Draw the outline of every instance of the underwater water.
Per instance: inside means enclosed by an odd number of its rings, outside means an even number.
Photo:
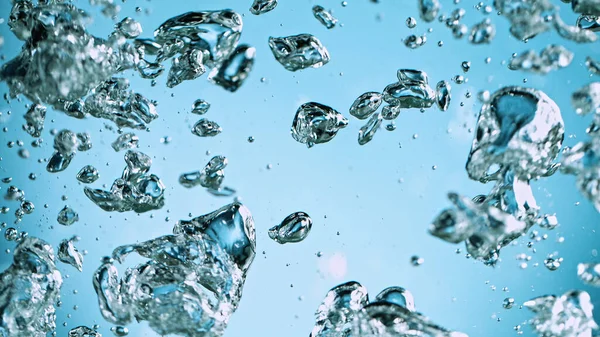
[[[600,45],[595,39],[600,23],[576,23],[580,13],[600,15],[599,1],[549,1],[387,0],[321,0],[265,1],[250,10],[253,0],[151,1],[1,1],[0,138],[0,223],[0,333],[5,336],[71,336],[117,335],[140,336],[404,336],[526,336],[587,337],[600,333],[593,320],[600,322],[600,271],[579,263],[599,264],[600,165],[596,116],[600,115]],[[547,307],[525,302],[548,294]],[[403,287],[391,296],[376,295],[391,286]],[[81,325],[91,328],[88,332],[68,332]]]

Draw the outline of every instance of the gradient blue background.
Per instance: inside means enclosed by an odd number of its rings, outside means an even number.
[[[231,198],[216,198],[201,188],[187,189],[178,184],[179,174],[201,168],[214,155],[225,155],[229,160],[224,184],[234,188],[255,217],[258,253],[249,273],[239,309],[233,316],[225,336],[305,337],[312,329],[315,311],[328,289],[344,281],[357,280],[368,288],[372,297],[387,286],[398,285],[409,289],[415,296],[417,309],[441,325],[476,336],[503,337],[517,334],[512,328],[533,316],[523,308],[502,309],[502,299],[513,296],[518,303],[546,293],[559,294],[574,288],[590,292],[598,309],[595,316],[600,320],[600,291],[580,283],[576,275],[577,262],[600,262],[593,250],[598,248],[598,214],[576,189],[574,177],[558,175],[533,183],[535,197],[544,212],[557,214],[561,227],[547,232],[548,240],[535,244],[536,254],[526,247],[527,237],[519,239],[517,245],[503,248],[499,265],[494,269],[464,257],[464,245],[450,245],[427,234],[428,223],[448,204],[446,193],[451,190],[470,196],[490,191],[491,187],[469,180],[464,168],[480,103],[475,99],[478,90],[494,90],[507,85],[522,85],[543,90],[561,107],[566,126],[565,146],[587,138],[584,131],[591,118],[577,116],[570,105],[570,93],[593,80],[583,64],[586,55],[599,56],[599,44],[576,45],[548,31],[525,44],[510,37],[506,20],[493,13],[489,15],[498,29],[492,45],[472,46],[465,40],[453,40],[449,29],[437,21],[426,25],[417,15],[416,0],[382,0],[378,5],[366,0],[350,0],[346,8],[338,1],[282,0],[274,11],[257,17],[248,12],[252,0],[152,1],[126,1],[118,19],[129,15],[142,23],[147,38],[164,20],[187,11],[230,8],[244,14],[244,30],[240,42],[256,46],[257,58],[253,71],[242,88],[233,94],[207,82],[206,76],[168,90],[164,74],[155,87],[129,72],[133,89],[159,101],[160,118],[150,124],[151,132],[138,132],[141,151],[153,157],[152,172],[160,176],[167,187],[165,208],[144,214],[104,212],[87,199],[75,175],[86,163],[98,167],[101,177],[92,187],[109,186],[124,168],[123,152],[115,153],[110,146],[118,134],[99,119],[76,120],[56,111],[48,111],[41,148],[31,148],[32,138],[21,129],[27,99],[0,102],[0,126],[9,129],[1,135],[0,177],[13,177],[12,184],[22,189],[37,208],[16,227],[58,246],[60,240],[76,234],[82,238],[77,247],[87,250],[82,274],[66,264],[57,264],[65,278],[62,293],[63,306],[57,311],[58,336],[65,336],[72,326],[100,324],[103,335],[111,337],[110,324],[101,318],[91,280],[102,256],[109,255],[115,247],[168,234],[177,220],[204,214],[230,202]],[[398,67],[426,70],[432,84],[462,73],[460,63],[467,60],[473,64],[466,84],[453,85],[453,100],[449,110],[402,111],[394,133],[381,128],[372,142],[362,147],[357,144],[357,132],[363,123],[346,113],[356,97],[366,91],[379,91],[395,80]],[[309,149],[293,140],[289,131],[297,107],[310,100],[332,106],[350,118],[350,124],[332,142]],[[284,36],[308,32],[318,37],[329,50],[332,60],[322,68],[290,73],[275,61],[267,45],[268,36]],[[508,70],[501,62],[528,48],[540,50],[549,43],[559,43],[576,53],[571,67],[542,76]],[[76,155],[67,171],[49,175],[38,159],[51,157],[53,137],[49,133],[52,128],[91,132],[94,149]],[[268,239],[267,230],[293,211],[309,212],[315,224],[308,238],[300,244],[279,245]],[[199,117],[189,113],[193,100],[203,97],[213,105],[205,117],[218,122],[225,132],[214,138],[197,138],[189,130]],[[331,9],[343,25],[327,31],[312,15],[311,9],[316,3]],[[80,0],[76,3],[94,16],[91,33],[107,37],[114,23]],[[15,56],[23,43],[15,39],[4,21],[0,26],[5,43],[0,51],[7,60]],[[79,213],[80,221],[68,228],[55,222],[60,209],[67,203]],[[407,49],[401,40],[409,34],[423,34],[431,27],[427,44],[416,51]],[[474,0],[458,4],[468,10],[463,22],[471,25],[487,16],[473,8]],[[543,259],[554,251],[565,260],[559,270],[552,272],[543,267]],[[144,323],[128,325],[130,336],[156,336]],[[17,155],[18,147],[8,148],[6,142],[23,140],[32,157],[24,160]],[[12,226],[17,202],[0,201],[12,210],[0,219]],[[527,269],[521,270],[515,256],[523,252],[533,256]],[[568,6],[556,1],[568,23],[575,22]],[[404,22],[409,15],[417,17],[418,27],[409,31]],[[7,20],[11,5],[5,0],[0,3],[0,15]],[[0,253],[0,270],[11,263],[12,254]],[[415,268],[409,263],[412,254],[424,258],[424,264]],[[329,268],[346,260],[348,270],[343,274]],[[457,7],[451,0],[442,0],[444,14]],[[13,250],[14,244],[1,239],[0,248]],[[166,136],[173,138],[168,145],[159,140]],[[28,179],[30,172],[37,175],[35,182]],[[534,335],[527,326],[523,336]],[[6,84],[0,84],[0,92],[7,92]],[[0,194],[10,185],[0,184]]]

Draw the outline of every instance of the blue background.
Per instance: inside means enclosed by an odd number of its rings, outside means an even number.
[[[445,197],[449,190],[469,196],[488,193],[492,186],[470,181],[464,169],[480,104],[475,97],[479,90],[494,90],[507,85],[522,85],[544,90],[561,108],[566,127],[565,146],[587,139],[584,131],[591,118],[577,116],[570,105],[570,93],[593,80],[583,64],[586,56],[600,56],[599,44],[579,45],[559,38],[554,32],[543,33],[526,44],[509,36],[506,18],[474,10],[472,1],[461,1],[468,13],[462,21],[470,26],[489,16],[496,25],[497,35],[491,45],[471,46],[466,39],[454,40],[445,25],[437,21],[427,25],[417,15],[416,0],[382,0],[378,5],[366,0],[350,0],[346,8],[338,1],[282,0],[274,11],[257,17],[248,12],[251,0],[153,1],[126,1],[118,19],[128,15],[140,21],[146,38],[166,19],[187,11],[230,8],[244,15],[244,30],[240,41],[257,47],[255,67],[243,87],[233,94],[207,82],[205,77],[167,89],[165,73],[154,87],[131,72],[125,73],[133,89],[158,102],[159,119],[150,124],[150,132],[134,131],[140,137],[140,150],[153,158],[152,172],[160,176],[167,187],[165,208],[150,213],[105,213],[86,198],[75,174],[87,163],[97,167],[102,177],[91,187],[109,186],[124,169],[123,152],[115,153],[110,146],[118,134],[101,119],[76,120],[52,109],[47,114],[42,148],[32,148],[32,138],[21,129],[27,99],[0,102],[2,139],[0,177],[13,177],[11,184],[0,184],[0,193],[12,184],[22,189],[37,208],[16,227],[58,246],[59,241],[77,234],[83,239],[76,246],[87,251],[82,274],[66,264],[57,264],[65,278],[62,293],[63,306],[57,311],[58,336],[65,336],[72,326],[99,324],[101,333],[110,337],[110,324],[102,319],[90,279],[102,256],[109,255],[115,247],[170,233],[175,221],[204,214],[230,202],[231,198],[216,198],[201,188],[187,189],[178,184],[179,174],[202,168],[213,155],[225,155],[229,160],[224,185],[234,187],[255,218],[258,254],[249,272],[239,310],[233,315],[225,336],[305,336],[313,329],[314,313],[328,289],[344,281],[357,280],[368,288],[372,297],[387,286],[400,285],[414,293],[417,309],[443,326],[475,336],[502,337],[517,334],[512,328],[533,316],[524,308],[502,309],[502,299],[513,296],[517,303],[548,293],[559,295],[570,289],[585,289],[592,295],[600,321],[600,291],[581,283],[576,276],[577,262],[600,262],[593,250],[598,248],[598,214],[576,189],[574,177],[559,174],[532,183],[535,196],[544,213],[556,213],[561,226],[548,233],[548,239],[534,245],[535,253],[526,246],[527,236],[501,251],[502,260],[495,269],[465,258],[464,246],[447,244],[427,234],[428,223],[449,203]],[[472,61],[467,83],[453,86],[453,101],[448,112],[403,110],[392,133],[382,128],[368,145],[358,146],[357,133],[364,122],[349,117],[348,109],[356,97],[367,91],[379,91],[396,80],[397,68],[413,68],[427,71],[432,85],[461,73],[461,61]],[[343,112],[351,123],[329,143],[309,149],[293,140],[289,131],[297,107],[308,101],[320,102]],[[268,36],[284,36],[308,32],[318,37],[330,52],[331,61],[322,68],[290,73],[275,61],[267,45]],[[532,48],[538,51],[549,43],[560,43],[576,54],[570,67],[542,76],[510,71],[501,62],[513,53]],[[50,175],[38,160],[52,156],[53,128],[92,133],[93,150],[77,154],[67,171]],[[279,245],[269,239],[266,231],[293,211],[309,212],[314,222],[312,233],[300,244]],[[189,131],[199,117],[189,112],[193,101],[201,97],[212,104],[205,117],[219,123],[225,132],[215,138],[198,138]],[[90,8],[84,0],[76,4],[90,12],[95,20],[88,30],[98,36],[108,36],[114,22],[100,15],[100,8]],[[331,9],[343,25],[327,31],[312,15],[311,9],[316,3]],[[14,38],[5,21],[0,27],[5,42],[0,52],[9,60],[17,54],[23,43]],[[67,203],[79,213],[80,221],[68,228],[55,222],[60,209]],[[401,42],[408,34],[423,34],[431,27],[426,46],[412,51]],[[552,272],[543,267],[544,258],[555,251],[565,260],[559,270]],[[128,325],[130,336],[156,336],[144,323]],[[32,157],[24,160],[17,155],[18,147],[8,148],[4,143],[23,140]],[[12,226],[17,202],[0,201],[12,210],[0,219]],[[568,6],[556,0],[566,22],[573,24],[575,17]],[[514,256],[523,252],[533,257],[524,271]],[[0,3],[0,15],[7,21],[11,5],[5,0]],[[11,263],[12,253],[0,253],[0,270]],[[409,15],[417,18],[418,26],[410,31],[404,23]],[[413,254],[426,260],[419,268],[409,264]],[[443,0],[445,14],[458,7],[452,1]],[[0,248],[13,250],[14,244],[1,239]],[[159,141],[166,136],[173,138],[168,145]],[[37,175],[35,182],[28,179],[30,172]],[[529,327],[522,336],[533,336]],[[6,84],[1,84],[0,92],[7,92]]]

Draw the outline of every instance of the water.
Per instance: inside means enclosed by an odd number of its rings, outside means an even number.
[[[596,164],[597,96],[590,83],[599,80],[589,59],[598,61],[597,42],[575,42],[591,35],[566,27],[555,28],[554,13],[538,1],[527,22],[517,20],[509,9],[519,1],[474,2],[432,1],[328,1],[281,1],[272,11],[256,16],[248,10],[254,1],[206,0],[192,8],[184,2],[92,1],[77,1],[95,22],[79,16],[85,30],[72,25],[72,35],[95,43],[82,45],[52,34],[34,36],[31,46],[39,49],[28,72],[41,78],[13,88],[26,94],[0,102],[1,144],[0,196],[6,195],[11,185],[23,193],[0,202],[1,271],[11,266],[17,243],[25,237],[45,239],[54,248],[56,269],[62,274],[60,305],[52,298],[57,336],[67,336],[70,330],[84,325],[106,337],[127,329],[129,336],[158,336],[156,315],[140,313],[142,322],[114,323],[103,318],[92,283],[93,274],[113,249],[170,235],[177,221],[207,214],[238,200],[252,211],[256,233],[256,255],[246,274],[243,293],[223,335],[306,336],[316,324],[314,314],[331,288],[356,279],[370,291],[362,327],[372,327],[384,313],[408,314],[394,305],[408,307],[407,293],[396,289],[387,296],[376,296],[380,289],[401,287],[412,294],[414,309],[442,327],[472,336],[538,336],[528,319],[548,316],[519,308],[530,299],[547,295],[560,296],[571,289],[588,292],[597,323],[600,292],[589,283],[597,276],[591,266],[578,273],[578,264],[598,264]],[[477,117],[484,103],[512,106],[515,100],[493,100],[504,87],[533,88],[544,93],[559,108],[564,138],[555,157],[553,147],[536,146],[558,120],[541,123],[502,108],[502,118],[490,118],[493,125],[516,119],[525,126],[518,130],[498,126],[485,144],[496,163],[517,155],[521,145],[540,150],[523,164],[536,170],[515,169],[512,176],[485,184],[470,179],[465,168],[473,141],[478,133]],[[487,205],[477,204],[477,210],[501,209],[529,228],[525,236],[500,241],[508,243],[484,265],[462,240],[455,245],[436,238],[426,231],[439,213],[452,204],[445,196],[452,190],[468,199],[484,195]],[[357,96],[370,91],[380,92],[397,78],[397,69],[413,69],[427,72],[431,107],[400,108],[385,101],[374,113],[394,122],[394,131],[379,130],[367,145],[357,145],[357,136],[364,123],[348,113]],[[275,59],[268,43],[269,36],[284,37],[310,33],[326,47],[330,60],[319,68],[289,72]],[[560,45],[574,55],[569,64],[544,74],[508,69],[512,54],[533,50],[539,58],[547,45]],[[299,243],[281,245],[269,238],[268,230],[296,210],[306,211],[314,222],[309,236]],[[289,133],[299,106],[315,101],[340,113],[328,111],[337,130],[301,129],[299,142]],[[187,189],[179,183],[181,173],[201,171],[214,155],[228,158],[225,177],[217,190],[201,186]],[[77,137],[76,153],[62,172],[50,173],[45,169],[54,152],[53,140],[60,130],[71,130]],[[207,15],[229,27],[209,35],[198,29],[199,14],[179,19],[155,42],[154,31],[173,17],[228,8],[240,15]],[[27,35],[18,40],[9,29],[10,2],[0,2],[3,65],[19,55]],[[82,238],[73,244],[85,260],[81,271],[58,260],[59,244],[77,235]],[[586,2],[548,1],[559,8],[560,18],[568,27],[594,26],[596,20],[580,19],[571,9]],[[132,132],[139,138],[135,164],[123,162],[127,149],[117,153],[110,147],[120,134]],[[474,46],[469,40],[472,27],[489,18],[496,31],[490,43]],[[131,253],[122,264],[112,261],[122,278],[155,259]],[[215,137],[196,137],[191,130],[200,117],[217,123],[224,130]],[[123,212],[106,212],[87,197],[85,186],[115,205],[127,204]],[[453,94],[446,112],[438,108],[437,82],[450,82]],[[331,12],[339,22],[330,30],[315,18],[312,9],[316,4]],[[66,204],[76,211],[80,220],[67,227],[55,221]],[[86,185],[78,179],[78,172],[89,164],[100,174]],[[402,40],[411,34],[429,40],[415,50],[407,48]],[[194,102],[200,98],[210,103],[210,110],[201,116],[190,113]],[[429,22],[421,13],[419,2],[440,7]],[[126,17],[140,23],[141,35],[130,21],[119,34],[111,34]],[[559,269],[550,271],[544,263],[547,258],[562,259]],[[499,169],[493,164],[474,178],[489,178]],[[190,72],[173,71],[171,89],[167,84],[173,62]],[[589,317],[575,306],[570,309],[590,327]],[[66,155],[59,155],[53,167],[64,167]],[[29,215],[22,205],[26,200],[36,205]],[[189,41],[181,38],[186,30],[198,37]],[[506,298],[515,299],[511,309],[502,308]],[[419,23],[411,29],[406,24],[408,16]],[[2,95],[10,90],[6,82],[0,83]],[[103,60],[99,68],[91,63],[96,56]],[[20,149],[29,151],[29,159],[19,156]],[[168,284],[161,294],[175,294]],[[57,44],[64,46],[62,53],[50,47]],[[549,58],[559,66],[565,58]],[[413,255],[424,262],[412,265]],[[45,65],[41,57],[57,60]],[[174,271],[163,266],[149,270]],[[531,106],[517,97],[520,107]],[[575,303],[576,295],[561,303]],[[94,89],[82,98],[79,91]],[[81,86],[67,85],[79,78]],[[82,68],[73,59],[88,62]],[[384,300],[395,305],[372,304]],[[206,54],[194,50],[210,47]],[[30,121],[23,117],[32,108]],[[33,92],[43,93],[37,102]]]

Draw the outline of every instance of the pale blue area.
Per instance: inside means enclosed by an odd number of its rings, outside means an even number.
[[[126,1],[119,18],[128,15],[142,22],[145,38],[164,20],[187,11],[229,8],[245,14],[241,42],[257,47],[257,59],[252,73],[241,89],[233,94],[207,82],[205,77],[168,90],[164,74],[155,87],[129,72],[133,89],[159,101],[159,119],[150,124],[151,132],[135,132],[140,138],[140,150],[154,157],[151,171],[161,177],[167,187],[165,208],[144,215],[105,213],[86,198],[74,175],[87,163],[97,167],[102,177],[91,187],[109,186],[124,168],[123,153],[115,153],[109,145],[118,135],[104,127],[105,122],[97,119],[76,120],[56,111],[48,111],[42,148],[31,148],[32,138],[21,129],[27,99],[0,102],[0,126],[9,129],[1,134],[0,177],[10,176],[36,206],[35,213],[26,216],[18,228],[47,240],[57,247],[60,240],[76,234],[82,238],[77,247],[87,250],[82,274],[66,264],[58,264],[65,278],[62,294],[63,307],[57,311],[58,336],[66,336],[69,327],[99,323],[104,336],[111,336],[109,324],[101,318],[90,278],[102,258],[118,246],[170,233],[175,221],[210,212],[232,200],[212,196],[200,187],[188,190],[177,183],[179,174],[199,169],[214,155],[225,155],[229,160],[224,184],[235,188],[255,217],[258,254],[250,270],[239,309],[233,316],[225,336],[306,337],[312,328],[314,313],[328,289],[342,282],[355,279],[370,289],[372,298],[386,286],[399,285],[414,293],[417,309],[441,325],[473,336],[502,337],[517,335],[513,328],[533,316],[523,308],[502,309],[502,299],[511,296],[519,304],[537,295],[563,293],[570,289],[584,289],[592,294],[600,322],[600,291],[580,283],[576,275],[577,262],[600,262],[591,252],[599,247],[599,215],[575,188],[575,178],[558,174],[533,183],[535,196],[544,213],[556,213],[561,227],[547,233],[549,239],[535,244],[536,254],[526,247],[527,236],[501,251],[502,262],[494,269],[464,257],[464,245],[453,246],[427,234],[428,223],[448,204],[446,193],[451,190],[470,196],[489,192],[491,186],[469,180],[464,168],[473,135],[466,129],[473,128],[480,104],[475,97],[480,89],[494,90],[507,85],[522,85],[541,89],[561,107],[566,126],[566,146],[584,139],[590,119],[576,115],[570,104],[570,93],[593,80],[582,63],[588,54],[600,59],[600,45],[578,45],[561,39],[553,32],[544,33],[525,44],[509,36],[506,19],[490,14],[498,33],[492,45],[472,46],[465,40],[454,40],[446,26],[436,21],[428,25],[418,18],[415,0],[382,0],[378,5],[366,0],[350,0],[346,8],[337,1],[321,0],[317,3],[332,10],[343,26],[328,30],[311,15],[315,1],[282,0],[274,11],[257,17],[248,12],[252,0],[151,1]],[[362,147],[357,144],[357,131],[365,123],[350,117],[347,111],[356,97],[367,91],[377,91],[396,80],[397,68],[414,68],[427,71],[432,85],[462,73],[460,65],[465,59],[472,62],[467,84],[453,86],[453,100],[449,110],[403,111],[397,120],[397,131],[379,130],[372,142]],[[331,106],[350,118],[350,125],[330,142],[310,149],[294,141],[288,132],[297,107],[311,100]],[[329,50],[332,62],[321,68],[290,73],[275,61],[267,45],[268,36],[285,36],[301,33],[315,34]],[[528,48],[540,50],[549,43],[559,43],[576,53],[571,67],[542,76],[507,70],[500,62]],[[67,171],[50,175],[37,160],[52,154],[52,128],[91,132],[94,148],[77,154]],[[294,211],[305,211],[315,220],[312,232],[304,242],[280,246],[268,238],[266,230]],[[219,123],[225,132],[215,138],[199,139],[189,131],[199,117],[189,113],[193,100],[203,98],[212,104],[205,117]],[[4,21],[0,26],[5,43],[0,52],[9,59],[15,56],[23,43],[13,37]],[[66,203],[79,212],[80,221],[69,228],[57,224],[56,215]],[[418,50],[408,50],[401,41],[409,34],[423,34],[431,26],[427,44]],[[336,254],[347,259],[347,274],[338,278],[327,272],[328,260]],[[92,9],[95,22],[90,29],[96,35],[106,36],[114,24]],[[551,272],[541,265],[547,254],[557,251],[565,261],[558,271]],[[485,18],[471,7],[474,1],[462,0],[467,11],[464,22],[470,25]],[[32,155],[27,161],[18,157],[18,146],[9,149],[4,144],[21,139]],[[130,336],[155,336],[144,324],[129,324]],[[533,256],[527,269],[521,270],[515,256],[523,252]],[[12,224],[17,202],[1,201],[12,210],[0,220]],[[575,22],[568,6],[556,0],[567,23]],[[417,16],[418,26],[411,31],[403,23],[408,16]],[[425,264],[414,268],[409,261],[412,254],[425,258]],[[11,6],[5,0],[0,3],[0,15],[6,20]],[[6,268],[13,254],[1,254],[1,269]],[[442,0],[446,14],[456,7],[450,0]],[[0,239],[2,251],[15,245]],[[173,139],[167,146],[159,140],[168,135]],[[35,182],[27,179],[31,171],[37,175]],[[81,7],[88,9],[87,1],[79,1]],[[522,336],[533,336],[529,327]],[[253,144],[246,141],[250,135],[256,139]],[[10,185],[1,184],[0,194]]]

